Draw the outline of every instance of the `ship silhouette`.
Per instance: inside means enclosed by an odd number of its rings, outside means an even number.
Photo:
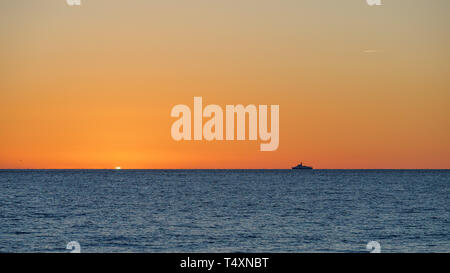
[[[307,166],[302,164],[302,161],[300,164],[294,167],[291,168],[293,169],[308,170],[312,170],[313,168],[314,167]]]

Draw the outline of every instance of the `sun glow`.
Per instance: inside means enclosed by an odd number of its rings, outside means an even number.
[[[115,167],[116,170],[120,170],[122,168],[118,166],[119,167]]]

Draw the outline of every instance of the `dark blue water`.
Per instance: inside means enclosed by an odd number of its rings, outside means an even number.
[[[366,252],[366,244],[373,240],[380,242],[382,252],[450,252],[450,171],[354,170],[316,170],[312,171],[268,170],[98,170],[31,171],[0,171],[0,252],[69,252],[65,249],[68,241],[79,241],[82,252]]]

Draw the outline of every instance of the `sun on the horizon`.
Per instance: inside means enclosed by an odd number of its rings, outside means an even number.
[[[122,168],[119,166],[114,168],[117,170],[120,170]]]

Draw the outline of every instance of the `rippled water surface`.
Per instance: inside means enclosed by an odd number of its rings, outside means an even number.
[[[380,242],[382,252],[450,252],[450,171],[418,170],[322,170],[305,171],[285,170],[34,170],[2,170],[0,174],[0,252],[67,252],[66,246],[69,241],[78,241],[83,252],[366,252],[366,244],[373,240]]]

